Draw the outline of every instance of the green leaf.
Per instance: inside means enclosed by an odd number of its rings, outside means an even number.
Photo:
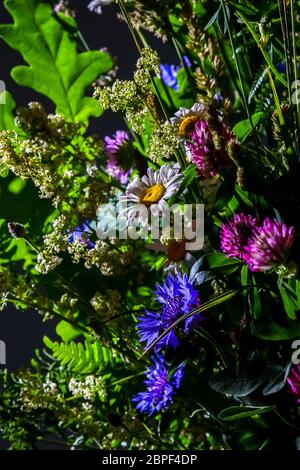
[[[254,275],[252,275],[251,278],[253,287],[252,293],[253,301],[253,315],[255,319],[259,318],[262,314],[263,311],[262,306],[261,298],[260,294],[260,290],[257,286],[256,279]]]
[[[8,91],[4,91],[0,96],[0,130],[11,130],[15,129],[15,118],[13,113],[14,107],[15,109],[15,104],[14,100],[12,96]]]
[[[290,340],[295,338],[299,338],[300,334],[300,321],[289,321],[287,326],[283,326],[276,323],[270,320],[271,321],[265,322],[265,321],[255,325],[254,335],[259,338],[264,340],[275,341]]]
[[[289,290],[279,282],[279,288],[283,303],[286,312],[288,316],[291,320],[296,320],[297,318],[296,312],[298,309],[297,303],[297,299],[294,297],[292,292],[289,292]]]
[[[264,375],[269,379],[263,390],[263,395],[268,395],[276,393],[283,389],[286,383],[287,378],[290,370],[291,365],[289,363],[287,367],[283,367],[280,365],[272,365],[268,366],[266,370]]]
[[[241,143],[243,143],[252,132],[252,129],[249,118],[245,120],[241,121],[234,126],[233,131],[233,132]],[[254,127],[256,127],[264,117],[264,112],[256,112],[252,117],[252,122]]]
[[[259,10],[248,2],[248,5],[242,4],[232,1],[230,1],[229,4],[235,8],[235,9],[244,13],[247,15],[254,15],[258,13],[259,11]],[[245,2],[243,1],[243,3],[247,3]]]
[[[19,177],[15,177],[8,185],[8,191],[14,194],[18,194],[22,192],[22,190],[26,187],[27,183],[27,181]]]
[[[19,85],[30,87],[50,98],[56,104],[56,112],[64,115],[72,120],[85,121],[91,116],[97,116],[101,115],[101,109],[97,101],[89,97],[85,97],[85,91],[100,75],[110,70],[113,64],[109,55],[105,52],[93,51],[78,54],[75,37],[71,37],[64,23],[56,18],[50,5],[39,0],[6,0],[4,4],[13,17],[15,23],[0,25],[0,36],[13,48],[19,51],[28,65],[17,66],[12,71],[12,76]]]
[[[240,260],[235,259],[227,258],[225,254],[220,252],[214,252],[203,256],[203,263],[202,265],[204,270],[219,270],[226,271],[227,274],[234,272],[241,264]]]
[[[234,178],[226,177],[219,188],[217,192],[216,199],[212,210],[213,212],[217,212],[223,209],[228,203],[231,199],[233,195],[235,186],[235,182]]]
[[[61,338],[65,343],[69,342],[73,340],[82,334],[81,330],[74,327],[74,326],[67,322],[62,320],[63,321],[60,321],[56,327],[56,332]]]
[[[178,198],[182,193],[184,191],[190,186],[194,179],[198,176],[196,164],[191,164],[185,169],[184,174],[184,178],[179,188],[179,189],[175,195],[169,199],[168,204],[170,206],[171,206],[175,203]]]
[[[87,341],[83,343],[76,343],[72,341],[67,343],[63,342],[60,343],[51,341],[48,337],[44,337],[44,344],[51,350],[52,356],[70,371],[84,374],[88,374],[93,372],[107,369],[109,371],[117,364],[121,363],[121,361],[110,348],[104,347],[98,342],[91,343]]]
[[[204,31],[208,30],[217,20],[219,16],[219,15],[222,7],[221,3],[218,9],[206,25],[204,29]]]
[[[225,421],[232,421],[266,413],[276,411],[276,406],[252,407],[237,406],[233,406],[222,410],[219,414],[219,418]]]
[[[224,369],[210,378],[209,383],[212,389],[220,393],[228,395],[240,397],[247,396],[259,387],[265,380],[261,374],[257,374],[257,371],[249,370],[242,370],[237,374],[235,370]]]

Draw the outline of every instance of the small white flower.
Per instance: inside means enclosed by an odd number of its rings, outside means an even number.
[[[206,108],[204,104],[196,103],[190,109],[181,107],[170,120],[172,124],[178,126],[178,130],[179,134],[182,138],[189,138],[193,132],[195,127],[196,122],[200,119],[204,112]]]
[[[98,14],[101,14],[102,12],[102,6],[106,6],[109,5],[115,1],[113,0],[93,0],[93,1],[89,3],[88,8],[89,10],[94,12]]]
[[[147,224],[149,212],[149,209],[153,215],[157,215],[166,208],[167,202],[178,190],[184,178],[182,173],[178,164],[167,164],[162,166],[159,170],[155,171],[151,168],[148,168],[147,175],[144,175],[141,180],[135,181],[128,185],[125,196],[121,197],[121,203],[128,205],[125,210],[129,221],[135,221],[140,223],[143,225]]]

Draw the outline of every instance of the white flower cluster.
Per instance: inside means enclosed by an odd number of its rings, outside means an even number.
[[[86,376],[84,381],[81,381],[74,378],[71,379],[68,386],[69,390],[75,398],[82,398],[88,402],[93,402],[98,395],[101,400],[105,399],[106,393],[104,383],[102,377],[96,377],[93,375]]]

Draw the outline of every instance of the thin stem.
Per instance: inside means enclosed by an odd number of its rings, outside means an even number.
[[[78,30],[78,36],[83,45],[86,50],[86,51],[90,51],[90,49],[85,39],[80,30]]]
[[[123,15],[125,19],[132,36],[136,46],[140,54],[141,54],[142,50],[137,38],[135,32],[128,14],[124,3],[123,0],[117,0],[117,2]]]
[[[291,8],[291,20],[292,32],[293,54],[294,76],[294,83],[295,85],[297,98],[298,96],[298,74],[297,51],[296,37],[295,24],[295,17],[294,4],[294,0],[291,0],[290,6]],[[296,125],[295,130],[297,146],[297,152],[300,159],[299,137],[300,112],[300,106],[299,101],[300,100],[296,99],[296,111],[295,115],[296,121]]]
[[[223,353],[221,346],[218,343],[206,330],[201,327],[197,327],[197,329],[195,329],[195,332],[200,336],[207,340],[215,349],[219,355],[225,368],[228,368],[228,365]]]
[[[291,87],[290,66],[290,58],[289,43],[289,39],[287,25],[287,19],[286,10],[284,6],[282,8],[282,3],[285,4],[285,0],[284,1],[278,0],[278,5],[280,16],[281,27],[282,31],[284,47],[285,56],[286,68],[287,77],[288,89],[289,105],[291,106],[292,102],[291,95]]]
[[[225,5],[224,0],[221,0],[222,7],[224,15],[225,23],[228,31],[229,37],[230,42],[233,53],[238,75],[241,88],[241,95],[244,107],[251,126],[252,130],[255,134],[257,138],[258,139],[252,119],[248,106],[248,104],[246,98],[246,94],[245,90],[239,62],[237,55],[230,24],[229,25],[229,20],[227,10]]]
[[[260,40],[254,29],[252,25],[247,19],[241,12],[237,12],[238,15],[246,25],[251,34],[264,57],[268,65],[274,74],[277,80],[283,84],[287,89],[288,85],[286,81],[280,74],[273,63],[269,55],[265,49],[264,49],[260,43]]]
[[[194,81],[190,70],[186,63],[186,61],[182,52],[179,46],[179,43],[176,37],[172,35],[171,34],[171,38],[174,45],[174,47],[179,58],[179,59],[181,62],[185,71],[187,78],[192,82],[192,86]]]
[[[285,123],[285,120],[282,112],[278,95],[274,82],[271,72],[268,68],[267,71],[269,79],[273,93],[277,112],[278,114],[280,124],[282,127]]]

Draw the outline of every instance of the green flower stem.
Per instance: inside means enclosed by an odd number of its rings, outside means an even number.
[[[90,51],[90,48],[87,43],[85,39],[80,30],[78,30],[78,36],[80,40],[86,51]]]
[[[282,3],[282,0],[278,0],[278,5],[282,32],[284,48],[286,67],[288,90],[289,104],[291,108],[292,103],[291,92],[291,81],[290,58],[290,47],[289,36],[287,26],[287,18],[286,11],[285,0]]]
[[[254,29],[252,25],[247,19],[241,12],[237,12],[238,15],[242,20],[245,24],[249,30],[252,36],[264,57],[270,69],[271,69],[275,76],[278,81],[287,88],[288,86],[287,82],[286,81],[280,74],[277,70],[275,65],[273,63],[269,55],[260,43],[260,42],[259,38]]]
[[[221,0],[221,3],[224,15],[225,24],[228,31],[229,37],[230,42],[233,53],[234,58],[236,65],[238,76],[241,88],[241,96],[245,110],[251,126],[253,132],[257,139],[258,140],[257,134],[255,129],[249,109],[246,97],[246,94],[239,61],[237,55],[232,32],[231,27],[229,21],[228,15],[224,0]]]
[[[129,29],[131,33],[132,37],[139,52],[141,55],[142,49],[137,39],[132,23],[126,9],[126,7],[123,1],[124,0],[117,0],[117,2],[123,15]]]
[[[291,0],[290,4],[291,12],[292,39],[293,47],[293,55],[294,75],[294,79],[296,86],[295,90],[298,97],[298,68],[297,51],[296,36],[295,23],[295,19],[294,0]],[[296,123],[295,129],[295,133],[297,148],[297,152],[300,160],[299,136],[300,116],[300,106],[299,101],[297,98],[296,103],[295,123]]]
[[[171,39],[173,43],[175,49],[180,61],[182,64],[185,71],[187,77],[191,83],[192,86],[196,85],[195,84],[194,78],[191,72],[191,71],[187,65],[182,52],[179,46],[180,46],[180,44],[175,35],[171,34]]]
[[[271,71],[268,69],[267,71],[271,87],[273,92],[275,104],[279,119],[280,124],[282,127],[285,123],[285,120],[282,111],[278,95],[274,82]]]
[[[215,339],[203,328],[198,326],[195,330],[196,333],[200,336],[207,340],[215,349],[219,355],[223,364],[224,368],[228,368],[228,365],[224,355],[221,347]]]

